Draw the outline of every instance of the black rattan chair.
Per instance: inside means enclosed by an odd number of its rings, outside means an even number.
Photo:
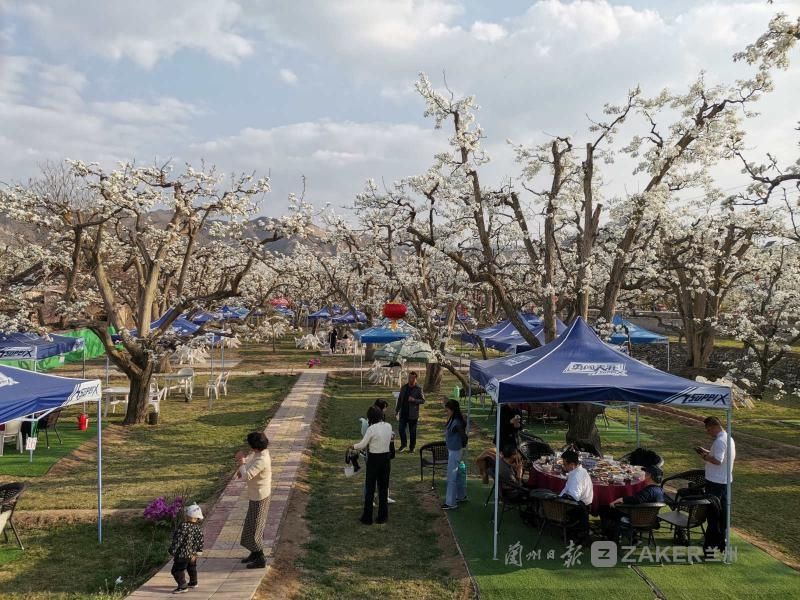
[[[702,495],[704,490],[705,482],[705,471],[702,469],[692,469],[672,475],[663,479],[661,485],[664,495],[665,500],[670,507],[674,509],[682,497]],[[664,485],[672,481],[672,485],[676,490],[675,494],[670,494],[666,490]],[[680,485],[681,481],[685,485]]]
[[[47,449],[50,448],[49,441],[49,430],[53,430],[58,438],[59,444],[63,444],[57,429],[57,424],[61,414],[61,409],[59,409],[51,412],[45,416],[39,419],[37,427],[39,431],[45,431]]]
[[[624,533],[628,533],[631,546],[633,545],[636,532],[647,532],[647,537],[648,545],[655,545],[655,541],[653,531],[659,528],[659,521],[658,517],[661,510],[667,504],[658,502],[660,503],[645,503],[634,505],[629,505],[621,504],[616,506],[617,510],[626,513],[629,521],[620,523],[620,530]]]
[[[554,497],[544,497],[539,500],[540,512],[540,516],[541,520],[537,539],[534,548],[538,547],[542,535],[545,528],[548,524],[555,526],[561,529],[563,542],[567,543],[567,535],[569,530],[573,529],[579,525],[579,521],[574,518],[574,512],[582,506],[579,502],[561,497],[556,496]]]
[[[675,541],[680,542],[685,540],[685,545],[691,544],[691,530],[699,528],[703,534],[705,531],[703,525],[712,507],[712,501],[707,498],[697,497],[680,499],[676,509],[664,514],[659,514],[658,519],[668,524],[675,529]]]
[[[420,477],[423,482],[425,468],[430,468],[432,476],[432,489],[435,485],[435,476],[436,468],[439,467],[446,469],[448,461],[448,451],[445,440],[426,444],[419,449],[420,459]],[[424,455],[429,454],[429,456]]]
[[[16,506],[18,500],[24,491],[26,484],[19,482],[0,485],[0,531],[2,531],[5,541],[9,541],[8,535],[6,527],[10,527],[21,549],[25,550],[13,521],[13,516]]]

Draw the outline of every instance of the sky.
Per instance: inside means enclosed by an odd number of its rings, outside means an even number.
[[[426,72],[437,87],[445,82],[457,94],[474,94],[481,108],[476,118],[486,131],[485,145],[492,159],[485,179],[499,181],[520,173],[507,142],[541,143],[551,135],[570,135],[577,144],[588,142],[587,115],[600,118],[605,102],[622,103],[628,90],[640,84],[646,95],[656,95],[663,87],[682,91],[705,69],[709,80],[728,84],[752,71],[730,57],[763,32],[775,11],[800,15],[800,0],[747,2],[668,0],[557,0],[488,2],[483,0],[187,0],[119,2],[104,0],[0,0],[0,182],[26,181],[47,160],[79,159],[112,167],[120,161],[211,164],[224,173],[250,171],[271,177],[273,189],[261,209],[266,215],[283,212],[289,192],[300,192],[305,177],[306,199],[316,205],[348,206],[369,177],[387,183],[425,171],[435,153],[446,148],[447,132],[435,130],[413,85],[419,72]],[[771,152],[793,163],[797,153],[796,123],[800,120],[800,67],[777,75],[775,92],[758,104],[760,115],[748,122],[748,145],[756,158]],[[606,177],[614,194],[627,192],[638,183],[626,164],[613,167]],[[734,168],[721,171],[726,189],[743,184]]]

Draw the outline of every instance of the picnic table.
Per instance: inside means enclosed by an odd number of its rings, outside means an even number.
[[[156,377],[160,377],[163,381],[163,387],[167,388],[168,392],[174,389],[182,390],[184,394],[184,398],[188,401],[192,400],[194,376],[194,373],[159,373],[153,375]]]
[[[107,387],[102,390],[102,394],[104,402],[104,416],[107,416],[109,406],[113,407],[112,410],[112,415],[115,411],[116,404],[127,404],[129,400],[129,387],[125,386],[117,386],[115,387]]]
[[[609,505],[614,500],[635,494],[646,486],[645,480],[618,483],[607,483],[596,481],[593,477],[593,500],[589,510],[592,514],[597,515],[600,507]],[[562,491],[566,483],[566,475],[546,470],[546,465],[533,462],[528,483],[528,487],[548,489],[558,494]]]

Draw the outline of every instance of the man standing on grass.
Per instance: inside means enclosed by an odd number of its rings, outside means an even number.
[[[704,419],[704,424],[706,432],[713,440],[710,450],[700,447],[695,449],[705,462],[705,491],[719,500],[720,506],[718,511],[713,508],[709,513],[704,545],[706,551],[716,548],[724,552],[726,543],[725,537],[727,522],[727,487],[728,461],[730,461],[731,482],[732,480],[733,464],[735,460],[735,444],[733,439],[730,440],[731,448],[730,457],[727,456],[728,442],[728,434],[717,417],[710,416]]]
[[[404,452],[407,445],[407,440],[406,427],[408,430],[409,441],[408,450],[409,453],[413,452],[416,444],[416,434],[419,415],[419,406],[425,402],[424,394],[421,388],[417,383],[417,373],[413,371],[409,373],[408,382],[401,387],[395,409],[396,418],[398,420],[401,445],[397,452]]]

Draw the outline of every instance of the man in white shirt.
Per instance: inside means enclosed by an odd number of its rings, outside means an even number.
[[[574,450],[567,450],[562,455],[562,459],[564,471],[568,473],[565,487],[559,495],[565,497],[581,502],[587,506],[591,505],[593,498],[593,488],[590,475],[579,463],[579,456]]]
[[[566,450],[561,457],[564,470],[567,474],[567,482],[559,496],[580,502],[579,506],[569,512],[569,517],[576,523],[575,527],[571,528],[577,542],[582,543],[589,538],[589,507],[593,500],[593,488],[590,475],[579,463],[579,454],[573,450]]]
[[[730,438],[730,457],[728,457],[728,435],[717,417],[708,417],[703,421],[706,431],[713,441],[710,449],[699,447],[695,449],[705,462],[705,485],[706,493],[715,497],[719,500],[720,506],[718,511],[713,507],[709,514],[704,547],[707,552],[715,548],[724,551],[726,543],[725,539],[727,519],[727,486],[728,468],[730,464],[731,483],[733,479],[732,474],[735,458],[735,441]]]

